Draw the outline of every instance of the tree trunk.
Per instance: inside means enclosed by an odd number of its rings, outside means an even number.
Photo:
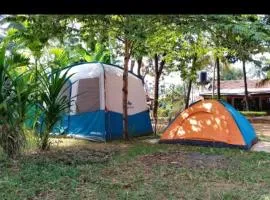
[[[142,57],[138,59],[137,62],[138,66],[137,71],[137,75],[140,77],[142,77],[141,73],[142,61]]]
[[[217,92],[218,100],[222,99],[221,98],[220,89],[220,64],[218,56],[216,59],[217,74]]]
[[[189,80],[188,87],[188,88],[186,99],[185,108],[186,110],[189,106],[189,103],[190,95],[192,84],[192,80]]]
[[[131,67],[130,71],[133,73],[134,68],[135,64],[135,60],[131,60]]]
[[[154,135],[156,136],[157,129],[158,115],[157,117],[159,102],[158,103],[159,94],[159,80],[161,76],[165,63],[165,62],[164,58],[159,65],[159,58],[157,54],[155,54],[154,59],[154,65],[155,77],[154,94],[154,106],[153,110],[154,124]],[[165,56],[166,54],[162,55]]]
[[[124,43],[125,47],[124,62],[123,80],[123,90],[122,88],[123,94],[123,136],[125,140],[129,140],[128,129],[128,106],[127,108],[128,102],[128,65],[130,57],[130,47],[131,47],[130,43],[131,42],[126,39]]]
[[[213,70],[213,74],[212,87],[212,100],[214,98],[215,94],[215,73],[216,65],[215,63]]]
[[[155,61],[154,66],[155,75],[154,92],[154,105],[153,109],[154,125],[154,135],[156,135],[157,129],[157,119],[158,121],[157,116],[158,105],[159,89],[159,72],[158,68],[159,70],[158,63],[158,55],[155,55],[154,60]]]
[[[248,112],[249,110],[249,105],[248,92],[247,81],[246,77],[246,73],[245,60],[241,61],[243,62],[243,74],[244,80],[245,94],[245,108]]]
[[[34,121],[35,121],[32,125],[33,127],[31,128],[36,128],[36,124],[38,120],[37,121],[38,117],[38,103],[37,105],[38,99],[38,94],[39,93],[35,92],[35,103],[36,101],[35,106],[34,110],[35,108],[35,112]],[[35,59],[35,87],[37,87],[38,77],[38,61],[36,57]]]
[[[138,68],[137,69],[137,75],[141,78],[143,85],[145,84],[144,80],[144,76],[141,75],[142,61],[142,57],[138,58],[140,59],[137,59]]]

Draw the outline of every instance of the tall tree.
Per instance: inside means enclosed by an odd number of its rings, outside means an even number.
[[[181,72],[181,78],[188,83],[187,93],[186,98],[185,104],[185,108],[189,107],[190,94],[192,86],[192,84],[197,78],[198,71],[210,64],[210,56],[208,53],[208,48],[206,43],[205,43],[203,35],[201,33],[197,34],[191,33],[186,33],[184,36],[182,43],[181,41],[181,46],[182,48],[177,53],[176,59],[174,59],[180,63],[176,65],[178,70]]]
[[[244,15],[239,17],[235,17],[237,21],[237,23],[232,24],[225,27],[226,44],[233,52],[236,58],[242,61],[243,72],[245,91],[245,109],[249,111],[249,103],[248,92],[246,72],[246,62],[253,61],[252,56],[259,53],[266,51],[266,45],[269,41],[269,30],[265,29],[265,25],[263,24],[261,20],[258,16],[250,15]]]
[[[221,99],[220,86],[220,64],[219,57],[216,57],[216,61],[217,73],[217,96],[219,100]]]
[[[155,77],[154,84],[154,103],[153,107],[154,129],[154,133],[156,136],[157,128],[158,117],[159,97],[159,89],[160,79],[164,71],[166,63],[166,60],[170,60],[172,55],[171,54],[171,50],[175,48],[175,46],[178,36],[179,33],[175,31],[171,25],[172,24],[166,24],[161,20],[159,21],[158,21],[154,24],[151,25],[155,27],[155,31],[151,32],[152,33],[148,35],[146,42],[146,44],[149,54],[148,56],[153,59],[153,65],[154,79]]]
[[[215,82],[216,70],[216,66],[214,63],[213,67],[213,71],[212,84],[212,100],[214,98],[215,94]]]
[[[161,59],[160,56],[156,54],[154,56],[154,71],[155,77],[154,94],[154,100],[153,115],[155,124],[154,129],[154,133],[156,136],[157,128],[157,122],[158,118],[157,114],[158,108],[159,102],[158,104],[159,92],[159,81],[163,71],[165,64],[165,57],[164,59],[165,54],[164,54]]]
[[[207,16],[203,16],[202,19],[202,25],[203,29],[206,33],[206,38],[211,48],[211,52],[214,60],[215,60],[215,64],[217,72],[217,96],[219,100],[221,98],[220,87],[220,79],[221,65],[222,61],[225,65],[226,63],[226,56],[230,51],[231,50],[227,48],[227,43],[224,32],[225,32],[225,28],[233,22],[233,17],[229,15],[211,15]],[[214,84],[212,88],[215,88]]]
[[[185,16],[178,16],[172,15],[170,16],[166,16],[158,23],[154,24],[158,29],[149,37],[147,39],[148,42],[147,45],[149,47],[150,57],[154,57],[155,68],[154,73],[155,73],[154,98],[154,105],[153,114],[155,125],[156,127],[157,121],[157,111],[159,106],[158,97],[159,95],[158,91],[159,85],[159,80],[164,70],[166,64],[166,71],[176,71],[175,67],[179,54],[178,52],[181,51],[182,53],[183,45],[183,35],[186,33],[190,33],[195,31],[199,31],[201,26],[200,25],[201,19],[189,15]],[[157,131],[155,127],[155,132]]]
[[[154,18],[150,16],[121,15],[107,15],[103,16],[94,16],[82,17],[80,20],[84,23],[82,28],[84,32],[89,31],[93,32],[94,31],[96,32],[98,37],[102,39],[107,38],[107,41],[110,37],[110,42],[114,42],[114,44],[121,46],[120,53],[124,58],[123,67],[124,65],[123,74],[123,89],[122,87],[123,94],[122,98],[123,108],[123,133],[124,139],[129,140],[128,127],[128,109],[127,105],[128,99],[128,72],[129,62],[132,55],[139,42],[144,38],[144,36],[151,28],[149,20],[154,20]]]

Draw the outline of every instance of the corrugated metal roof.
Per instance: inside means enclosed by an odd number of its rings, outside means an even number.
[[[221,95],[244,95],[244,81],[242,80],[230,80],[226,81],[222,81],[220,82],[221,88],[220,93],[221,91]],[[248,90],[249,94],[270,94],[270,81],[267,81],[263,83],[265,84],[260,84],[263,82],[260,80],[248,80],[247,83]],[[210,89],[206,91],[200,92],[200,94],[201,96],[206,95],[212,95],[212,90],[210,86]],[[215,93],[217,91],[215,86]]]

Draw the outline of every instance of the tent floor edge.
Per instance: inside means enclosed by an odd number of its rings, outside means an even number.
[[[260,141],[261,140],[257,137],[253,139],[251,143],[251,147]]]

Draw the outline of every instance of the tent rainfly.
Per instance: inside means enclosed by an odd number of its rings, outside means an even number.
[[[161,135],[160,143],[171,143],[194,144],[210,146],[215,146],[219,147],[222,146],[239,147],[245,149],[250,149],[252,145],[256,143],[257,139],[254,129],[250,123],[241,113],[234,109],[231,105],[224,101],[210,100],[202,100],[197,102],[192,105],[187,109],[181,113],[179,115],[166,129],[162,136]]]
[[[123,68],[118,66],[101,63],[82,63],[67,67],[62,71],[64,72],[69,69],[68,74],[73,74],[65,87],[70,89],[63,89],[63,95],[66,95],[70,100],[71,98],[70,108],[59,123],[55,127],[53,132],[57,133],[61,132],[74,137],[100,141],[112,140],[122,138],[123,127],[122,112],[123,114],[122,102]],[[146,103],[146,96],[141,79],[132,73],[129,73],[128,80],[128,131],[131,136],[140,136],[149,134],[153,132],[150,119],[148,107]]]

